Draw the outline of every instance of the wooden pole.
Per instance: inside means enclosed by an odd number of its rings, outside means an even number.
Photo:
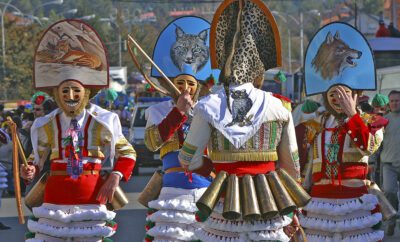
[[[142,54],[157,70],[165,80],[171,87],[177,95],[178,97],[180,94],[180,92],[172,82],[163,72],[156,64],[146,53],[141,47],[133,38],[132,36],[128,35],[128,40],[132,42],[135,46]]]
[[[19,221],[20,224],[24,224],[25,220],[22,207],[22,203],[21,190],[20,184],[19,163],[19,159],[18,154],[20,150],[19,147],[21,145],[18,138],[17,133],[16,125],[11,118],[12,117],[7,117],[7,122],[10,128],[11,132],[12,139],[13,145],[12,156],[13,154],[13,176],[14,180],[15,196]]]

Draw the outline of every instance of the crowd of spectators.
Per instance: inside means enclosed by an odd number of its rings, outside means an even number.
[[[8,196],[15,196],[14,186],[14,182],[12,170],[12,136],[7,121],[7,117],[11,117],[17,128],[17,134],[24,150],[25,156],[28,157],[32,151],[32,148],[30,134],[30,129],[35,119],[49,113],[56,108],[55,102],[44,93],[40,93],[33,96],[31,105],[21,105],[13,110],[5,110],[3,104],[0,104],[0,180],[0,207],[1,205],[1,197]],[[31,188],[22,182],[21,182],[21,187],[23,194]],[[0,231],[11,228],[0,222]]]

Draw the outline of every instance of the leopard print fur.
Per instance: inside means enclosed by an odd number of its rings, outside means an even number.
[[[261,9],[254,3],[250,0],[245,2],[242,12],[242,18],[240,24],[241,30],[237,46],[235,48],[231,66],[232,73],[226,75],[222,81],[226,83],[237,84],[252,82],[264,76],[264,71],[277,66],[277,54],[275,46],[275,41],[273,31],[270,22]],[[216,28],[216,58],[218,63],[218,67],[223,70],[226,63],[227,58],[232,50],[233,38],[236,31],[236,21],[239,9],[238,3],[236,0],[226,8],[219,18]]]

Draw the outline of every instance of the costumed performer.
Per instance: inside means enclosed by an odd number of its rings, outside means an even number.
[[[115,190],[121,180],[126,181],[130,178],[135,162],[136,156],[134,149],[122,135],[120,122],[117,115],[88,102],[90,98],[96,94],[99,89],[109,87],[109,68],[106,56],[106,51],[97,33],[83,21],[70,19],[60,21],[50,26],[41,39],[37,47],[34,63],[34,88],[47,92],[53,96],[59,107],[48,115],[36,119],[31,129],[33,153],[29,158],[30,166],[21,166],[21,174],[24,179],[30,181],[40,172],[40,163],[47,148],[51,149],[50,158],[51,166],[44,193],[44,200],[41,206],[32,208],[33,216],[28,222],[28,228],[30,232],[27,236],[27,241],[33,242],[40,241],[50,242],[73,241],[112,241],[108,238],[116,232],[117,225],[113,220],[116,214],[106,208],[106,201],[110,202],[113,198]],[[103,160],[107,157],[106,150],[109,150],[110,161],[113,166],[113,170],[105,181],[100,174]]]
[[[201,174],[195,173],[188,177],[178,161],[178,154],[192,120],[192,107],[196,105],[198,98],[206,93],[214,82],[209,57],[209,34],[210,24],[202,18],[191,16],[187,16],[172,21],[161,33],[154,49],[153,60],[180,91],[181,95],[175,100],[166,101],[153,105],[146,110],[145,145],[152,151],[160,151],[160,156],[163,165],[162,188],[158,198],[148,203],[149,211],[146,226],[147,231],[146,240],[151,241],[197,241],[194,231],[198,229],[198,224],[195,218],[196,202],[211,183],[210,171]],[[153,66],[151,75],[156,78],[161,78],[161,74]],[[214,75],[218,75],[218,71],[214,71]]]
[[[362,242],[383,240],[383,231],[378,229],[382,219],[382,215],[379,208],[377,196],[370,194],[372,183],[367,179],[368,169],[368,157],[379,148],[383,137],[383,128],[387,124],[386,120],[376,115],[363,114],[357,108],[357,96],[360,90],[376,90],[376,85],[374,63],[372,52],[367,42],[361,34],[351,26],[347,24],[336,22],[322,27],[316,34],[308,46],[305,62],[306,95],[312,95],[322,93],[324,100],[325,112],[314,115],[307,137],[309,145],[308,160],[307,165],[304,169],[305,177],[304,186],[311,191],[312,200],[304,209],[299,221],[306,230],[308,241],[358,241]]]
[[[217,10],[212,23],[210,39],[211,59],[212,67],[222,70],[219,79],[223,85],[217,90],[199,101],[194,110],[194,116],[190,130],[179,155],[181,165],[188,170],[194,170],[201,166],[203,150],[208,147],[209,155],[218,174],[210,186],[196,204],[198,208],[198,218],[204,222],[202,229],[195,232],[200,241],[228,241],[232,242],[247,241],[289,241],[292,231],[288,230],[288,236],[283,229],[292,223],[293,213],[297,206],[287,192],[296,190],[305,195],[305,203],[310,199],[298,183],[300,178],[297,147],[294,127],[290,111],[284,107],[282,100],[253,86],[260,86],[264,78],[264,72],[269,69],[281,65],[281,54],[279,33],[275,20],[266,6],[260,0],[233,1],[229,0],[223,2]],[[287,187],[282,183],[291,184],[293,189]],[[220,198],[222,193],[225,198]]]

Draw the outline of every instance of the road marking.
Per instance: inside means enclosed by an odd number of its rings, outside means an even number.
[[[9,217],[17,217],[18,215],[16,205],[15,198],[1,198],[0,218]],[[137,199],[140,193],[136,192],[132,193],[125,193],[129,201],[130,202],[121,209],[122,210],[142,210],[147,208],[145,207],[138,202]],[[32,215],[31,211],[25,206],[23,204],[23,208],[24,214],[25,216],[29,216]]]

